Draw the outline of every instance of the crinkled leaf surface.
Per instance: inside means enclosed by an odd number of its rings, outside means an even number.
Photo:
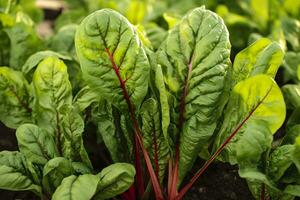
[[[260,121],[265,122],[265,124],[272,134],[273,134],[277,131],[284,121],[286,112],[283,96],[279,88],[273,79],[266,75],[256,75],[238,83],[233,89],[227,106],[225,112],[223,123],[218,134],[217,135],[214,146],[214,151],[223,143],[233,130],[237,128],[239,124],[251,114],[246,123],[236,136],[231,140],[231,144],[237,142],[247,126],[248,122],[255,123],[255,121]],[[235,153],[231,151],[230,142],[228,146],[221,154],[221,159],[228,161],[228,160],[232,163],[236,163]]]
[[[65,64],[60,60],[56,57],[47,57],[41,62],[39,64],[33,76],[33,83],[36,97],[35,108],[35,112],[38,124],[40,126],[46,130],[50,133],[56,135],[56,142],[58,142],[58,138],[60,138],[61,132],[59,125],[61,120],[59,114],[59,110],[63,105],[72,103],[72,96],[71,85],[68,78],[67,68]]]
[[[44,130],[35,125],[31,124],[24,124],[17,128],[16,135],[18,141],[18,145],[21,153],[26,157],[26,159],[34,163],[43,165],[47,163],[47,161],[56,156],[57,156],[57,152],[55,144],[52,136],[50,135]]]
[[[71,161],[63,157],[57,157],[52,159],[47,162],[43,169],[43,178],[42,180],[43,186],[50,194],[54,193],[55,189],[60,185],[63,179],[73,174],[73,169]]]
[[[158,63],[161,67],[169,98],[169,103],[171,108],[171,122],[174,129],[171,131],[180,136],[180,160],[179,169],[180,179],[182,179],[191,167],[199,152],[203,146],[212,135],[216,127],[216,122],[219,117],[218,110],[222,110],[221,104],[227,71],[230,64],[229,58],[230,50],[230,46],[228,32],[222,20],[215,14],[202,7],[189,12],[170,32],[164,43],[158,51]]]
[[[64,157],[71,160],[75,162],[82,162],[86,164],[87,166],[92,167],[92,166],[87,153],[84,146],[83,141],[83,136],[82,136],[84,129],[84,122],[81,116],[73,107],[69,106],[65,106],[60,110],[61,116],[61,128],[62,132],[61,136],[62,148],[62,152]]]
[[[32,110],[31,106],[32,96],[30,87],[26,80],[21,73],[10,68],[6,67],[0,67],[0,110],[1,114],[0,117],[0,121],[4,123],[8,127],[16,129],[20,125],[27,122],[32,122],[31,114]]]
[[[107,199],[111,198],[120,194],[126,191],[133,183],[134,182],[135,170],[133,166],[127,163],[115,163],[103,169],[98,175],[100,179],[97,190],[97,194],[95,195],[94,199],[98,200]]]
[[[98,175],[86,174],[78,176],[72,175],[66,178],[64,178],[60,186],[57,188],[52,197],[52,200],[74,200],[72,199],[81,200],[88,200],[92,199],[92,198],[96,192],[98,183],[99,183],[100,179]]]
[[[84,77],[92,88],[96,88],[99,94],[119,108],[128,109],[128,103],[132,104],[133,107],[138,108],[147,92],[149,71],[149,62],[142,44],[133,26],[123,16],[112,10],[108,9],[103,9],[93,13],[84,19],[78,29],[75,38],[75,42],[77,53],[81,66]]]
[[[168,143],[162,132],[160,113],[159,106],[155,99],[151,98],[151,99],[146,100],[143,104],[141,108],[140,115],[142,119],[142,132],[143,140],[145,147],[148,152],[156,173],[160,179],[162,181],[169,158],[170,155]]]
[[[233,67],[233,72],[232,76],[234,84],[247,78],[259,74],[266,74],[274,78],[281,63],[283,59],[284,54],[279,44],[275,42],[271,42],[268,38],[263,38],[258,40],[248,47],[236,55]]]
[[[41,190],[40,186],[34,184],[34,182],[32,181],[30,173],[27,171],[26,166],[26,162],[24,157],[20,152],[12,151],[14,152],[7,151],[3,151],[1,152],[0,153],[0,177],[1,181],[0,184],[0,188],[3,189],[17,191],[31,190],[37,194],[40,194]]]

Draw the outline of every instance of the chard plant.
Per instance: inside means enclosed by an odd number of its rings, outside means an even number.
[[[155,53],[143,44],[143,37],[127,19],[115,11],[108,9],[97,11],[85,18],[80,24],[75,37],[75,45],[83,76],[89,88],[85,92],[89,95],[84,95],[92,104],[92,118],[98,125],[98,132],[110,153],[113,162],[127,162],[134,163],[136,171],[135,184],[126,192],[122,195],[123,199],[145,199],[149,198],[174,200],[181,199],[212,162],[225,150],[219,160],[237,162],[239,153],[236,149],[245,143],[251,146],[251,137],[270,138],[282,124],[285,118],[285,105],[281,91],[273,79],[282,60],[283,53],[279,45],[267,39],[261,39],[243,51],[236,58],[232,68],[230,61],[230,45],[228,31],[221,18],[202,7],[191,11],[182,18],[169,32],[167,37]],[[185,176],[192,167],[199,154],[207,160],[201,169],[188,181],[184,180]],[[154,192],[154,197],[150,196],[152,188]],[[101,100],[96,101],[95,95]],[[251,154],[251,150],[246,153]]]
[[[159,199],[180,200],[215,159],[233,164],[238,164],[240,168],[239,175],[246,178],[255,197],[259,199],[276,198],[283,194],[294,195],[299,183],[290,179],[288,192],[280,187],[280,178],[272,179],[267,167],[275,169],[277,165],[267,164],[272,162],[276,164],[276,150],[271,149],[272,137],[282,124],[285,118],[285,106],[282,94],[274,79],[283,58],[282,48],[277,43],[264,38],[260,39],[238,54],[232,66],[230,60],[231,46],[227,29],[222,19],[213,12],[201,7],[188,12],[182,19],[173,20],[168,33],[164,33],[164,42],[153,44],[141,31],[118,12],[108,9],[96,11],[84,19],[79,26],[71,25],[62,27],[56,35],[50,39],[48,49],[35,49],[35,54],[26,51],[28,40],[24,39],[24,45],[16,39],[5,37],[10,53],[1,48],[1,64],[11,67],[0,67],[0,121],[10,128],[16,129],[19,151],[0,151],[0,188],[17,191],[30,190],[43,199],[108,199],[118,195],[123,199]],[[100,171],[94,168],[84,145],[83,137],[84,127],[90,120],[97,125],[98,138],[107,148],[113,164]],[[1,17],[1,32],[6,36],[19,36],[8,31],[20,25],[19,33],[23,33],[25,20],[19,23],[13,15],[6,13],[5,16],[11,19],[12,24],[4,26],[5,22]],[[185,178],[199,156],[207,161],[189,181]],[[293,166],[293,175],[300,175],[294,157],[289,166]],[[296,152],[298,145],[294,141],[289,143],[292,152]],[[14,57],[25,52],[21,60]],[[73,39],[75,34],[75,47]]]

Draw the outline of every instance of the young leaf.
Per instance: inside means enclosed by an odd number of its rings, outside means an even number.
[[[233,83],[234,85],[239,82],[249,77],[259,74],[266,74],[274,78],[280,65],[282,62],[284,54],[283,51],[278,43],[272,42],[268,38],[263,38],[258,40],[248,47],[242,51],[237,54],[234,61],[232,79],[233,77]]]
[[[59,112],[60,109],[63,105],[72,103],[72,94],[71,85],[68,78],[67,67],[62,61],[55,57],[47,57],[39,64],[33,76],[33,83],[35,91],[36,98],[35,107],[35,112],[38,125],[54,136],[58,151],[61,155],[61,141],[60,143],[61,131],[62,131],[59,126],[61,119]]]
[[[171,112],[171,124],[176,125],[173,131],[178,138],[180,133],[180,160],[179,168],[180,179],[181,181],[191,167],[198,154],[203,146],[212,135],[216,126],[216,122],[219,117],[217,110],[222,109],[220,105],[225,83],[225,79],[230,61],[229,59],[230,49],[230,45],[228,32],[224,23],[217,15],[202,7],[195,9],[189,13],[170,31],[168,36],[158,52],[158,62],[163,72],[166,89],[168,92],[170,107],[175,107]]]
[[[0,112],[2,113],[0,116],[0,121],[4,123],[7,127],[12,128],[16,128],[22,124],[32,122],[32,118],[31,114],[32,111],[31,106],[32,96],[31,92],[29,85],[26,80],[20,72],[14,70],[7,67],[0,67]]]
[[[96,102],[100,101],[100,97],[97,92],[96,92],[89,87],[90,86],[85,86],[77,93],[73,100],[73,104],[75,108],[79,110],[81,112],[83,111],[93,103]]]
[[[92,199],[92,198],[96,192],[97,188],[97,186],[100,180],[99,176],[90,174],[86,174],[78,176],[72,175],[66,178],[64,178],[60,186],[57,188],[52,197],[52,200],[70,200],[74,199],[79,200],[88,200]]]
[[[152,162],[152,166],[154,166],[157,177],[159,177],[160,181],[162,182],[169,159],[169,155],[170,155],[168,143],[162,132],[160,113],[157,101],[152,98],[145,101],[142,106],[140,111],[140,115],[142,119],[142,132],[143,140],[145,147],[148,152]]]
[[[282,124],[285,118],[285,114],[286,112],[283,97],[279,88],[272,78],[266,75],[256,75],[238,83],[233,89],[225,112],[223,123],[217,136],[215,141],[214,148],[215,151],[238,125],[249,113],[253,112],[242,129],[233,139],[226,149],[221,154],[221,158],[232,163],[236,163],[236,160],[234,148],[230,148],[231,144],[237,142],[242,135],[249,122],[254,123],[257,121],[261,121],[265,123],[266,127],[274,134]]]
[[[147,92],[149,72],[149,63],[146,54],[134,28],[123,16],[112,10],[108,9],[103,9],[93,13],[83,20],[78,29],[75,37],[75,41],[77,53],[81,66],[84,77],[91,87],[96,89],[101,96],[112,103],[119,108],[126,109],[138,109]]]
[[[64,157],[71,160],[75,162],[82,162],[86,164],[88,166],[92,168],[92,165],[90,161],[87,153],[84,146],[83,141],[82,135],[84,130],[84,122],[81,116],[80,115],[73,107],[66,105],[60,110],[61,116],[61,128],[62,132],[60,140],[61,140],[62,146],[62,152]]]
[[[48,57],[56,57],[63,60],[72,60],[72,58],[66,55],[61,54],[53,51],[47,50],[43,51],[40,51],[35,53],[28,58],[25,63],[22,67],[22,72],[27,75],[32,71],[34,71],[34,70],[42,60]]]
[[[134,167],[132,165],[125,163],[117,163],[109,166],[103,169],[98,175],[100,179],[100,181],[97,188],[97,192],[94,198],[98,200],[107,199],[111,198],[124,192],[132,185],[134,181],[135,171]]]
[[[50,194],[54,193],[55,189],[60,185],[63,179],[73,174],[73,170],[72,163],[68,159],[61,157],[57,157],[52,159],[47,162],[43,169],[43,178],[42,180],[43,186],[47,191]]]
[[[34,163],[44,165],[51,159],[57,156],[57,152],[53,138],[42,129],[35,125],[31,124],[22,124],[16,131],[16,136],[18,141],[18,145],[21,153],[26,157],[26,159]]]
[[[29,173],[28,172],[26,168],[26,164],[24,156],[19,152],[15,152],[3,151],[1,152],[0,153],[0,188],[3,189],[16,191],[20,191],[29,190],[34,192],[40,196],[41,190],[40,186],[34,184]]]

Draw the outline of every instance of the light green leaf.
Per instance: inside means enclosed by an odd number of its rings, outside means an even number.
[[[169,98],[170,108],[174,108],[170,111],[171,127],[170,132],[180,138],[180,148],[179,175],[181,180],[190,169],[199,152],[212,135],[216,127],[216,123],[220,115],[219,110],[223,110],[221,104],[227,71],[230,64],[229,58],[230,50],[229,35],[222,19],[215,14],[202,7],[193,10],[183,17],[183,19],[170,31],[168,36],[163,44],[158,51],[158,63],[161,67],[163,73],[166,90],[166,94]]]
[[[37,121],[39,126],[40,126],[56,137],[56,143],[59,144],[59,140],[61,133],[59,125],[61,120],[59,114],[59,110],[63,105],[72,103],[72,96],[71,85],[68,78],[68,74],[66,65],[62,61],[55,57],[47,57],[41,62],[39,64],[33,76],[33,84],[35,91],[36,99],[35,112]]]
[[[6,67],[0,67],[0,110],[1,114],[0,117],[0,121],[10,128],[16,128],[24,123],[32,122],[32,104],[31,106],[32,98],[32,92],[26,80],[21,73],[10,68]]]
[[[96,192],[98,183],[99,183],[100,179],[98,175],[86,174],[78,176],[72,175],[66,178],[64,178],[60,186],[57,188],[52,197],[52,200],[70,200],[74,199],[79,200],[88,200],[92,199],[92,198]]]
[[[297,197],[300,197],[300,185],[289,185],[284,189],[284,193]]]
[[[257,168],[259,163],[262,161],[262,154],[272,147],[271,146],[273,138],[271,133],[265,123],[261,122],[256,122],[251,121],[253,122],[248,124],[243,134],[239,139],[234,145],[231,145],[227,148],[236,148],[234,149],[230,149],[231,152],[235,151],[234,154],[236,154],[238,164],[240,169],[249,168]]]
[[[73,174],[73,171],[72,164],[68,159],[61,157],[57,157],[52,159],[47,162],[43,169],[43,181],[42,179],[43,186],[47,191],[51,195],[55,190],[61,183],[63,179]]]
[[[160,181],[162,182],[166,169],[169,159],[170,153],[169,151],[168,138],[165,138],[162,131],[161,118],[159,106],[156,100],[151,98],[144,102],[142,106],[140,111],[140,115],[142,119],[142,130],[143,142],[152,162],[152,166],[154,166],[155,171],[158,176]]]
[[[74,162],[82,162],[86,164],[88,166],[92,168],[92,165],[90,161],[87,153],[84,146],[83,141],[83,136],[82,136],[84,129],[84,122],[80,114],[72,107],[67,105],[60,110],[61,115],[61,128],[62,132],[61,136],[62,150],[62,155],[66,158],[71,160]]]
[[[42,129],[35,125],[31,124],[22,124],[16,131],[16,135],[20,151],[26,158],[28,160],[34,163],[43,165],[47,163],[48,160],[57,156],[56,147],[53,138]]]
[[[53,51],[47,50],[43,51],[40,51],[35,53],[28,58],[25,63],[22,67],[22,72],[27,75],[31,72],[35,70],[35,69],[41,61],[48,57],[56,57],[63,60],[72,60],[72,58],[66,55],[61,54]]]
[[[286,39],[292,47],[294,51],[299,51],[300,49],[300,23],[299,18],[297,19],[287,17],[283,17],[281,21],[283,31]]]
[[[224,142],[238,125],[251,114],[246,123],[233,139],[231,143],[237,142],[242,135],[246,128],[248,123],[264,122],[266,126],[271,132],[273,135],[278,130],[284,121],[286,112],[283,97],[279,88],[273,79],[266,75],[256,75],[238,83],[233,89],[227,106],[224,112],[225,114],[223,122],[219,132],[215,140],[214,151]],[[230,158],[230,163],[236,163],[235,155],[230,153],[230,147],[223,150],[220,156],[221,159],[226,161]]]
[[[93,198],[96,200],[108,199],[118,195],[126,191],[133,183],[134,182],[135,170],[133,166],[129,164],[125,163],[115,163],[103,169],[98,175],[100,179],[97,190],[97,194]]]
[[[29,190],[34,192],[39,195],[40,195],[41,191],[41,187],[35,184],[34,183],[31,178],[30,174],[27,170],[26,167],[26,163],[25,159],[21,153],[15,151],[13,152],[7,151],[4,151],[0,152],[0,180],[1,178],[0,187],[2,189],[16,191],[20,191]]]
[[[82,68],[83,76],[91,88],[96,90],[104,99],[108,100],[119,108],[128,110],[128,106],[132,109],[138,109],[147,92],[149,72],[149,62],[140,40],[139,40],[135,29],[128,21],[128,20],[118,13],[109,9],[104,9],[93,13],[84,19],[78,29],[75,38],[75,43],[78,57]],[[127,105],[130,100],[131,106]]]
[[[265,74],[270,76],[274,79],[280,65],[282,62],[284,54],[281,48],[278,43],[272,42],[266,38],[261,38],[252,44],[248,47],[237,54],[234,61],[232,78],[233,78],[234,85],[239,82],[249,77],[259,74]]]
[[[90,86],[85,86],[77,93],[73,100],[73,106],[79,110],[81,112],[82,112],[93,103],[96,102],[100,101],[101,96],[96,92],[89,87]]]

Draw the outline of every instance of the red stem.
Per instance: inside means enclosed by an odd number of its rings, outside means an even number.
[[[258,103],[251,111],[246,117],[238,126],[223,143],[217,150],[210,158],[202,167],[203,168],[199,169],[186,186],[183,187],[176,198],[176,200],[178,200],[182,199],[185,194],[192,186],[195,182],[205,171],[209,166],[217,157],[226,146],[231,140],[238,132],[248,120],[265,99],[268,95],[272,87],[271,87],[264,97]]]
[[[178,146],[177,144],[176,149],[175,166],[173,170],[172,179],[170,190],[169,197],[170,200],[174,200],[178,194],[177,187],[178,181],[179,165],[179,144]]]
[[[115,62],[113,56],[110,52],[108,48],[104,48],[112,64],[112,66],[119,80],[121,89],[122,89],[123,95],[126,102],[127,103],[135,134],[135,139],[136,159],[135,164],[136,162],[137,177],[136,175],[137,179],[138,186],[137,186],[140,197],[142,197],[144,192],[144,188],[142,172],[141,170],[142,168],[140,157],[141,156],[137,156],[139,153],[139,145],[142,150],[146,164],[154,190],[155,194],[157,200],[163,200],[163,195],[157,178],[153,169],[149,155],[144,146],[143,142],[141,138],[141,132],[138,126],[138,124],[137,120],[135,116],[135,113],[133,105],[131,103],[126,87],[125,82],[122,78],[120,74],[119,68]]]
[[[265,200],[265,187],[264,183],[262,183],[261,188],[261,194],[260,197],[261,195],[261,200]]]

